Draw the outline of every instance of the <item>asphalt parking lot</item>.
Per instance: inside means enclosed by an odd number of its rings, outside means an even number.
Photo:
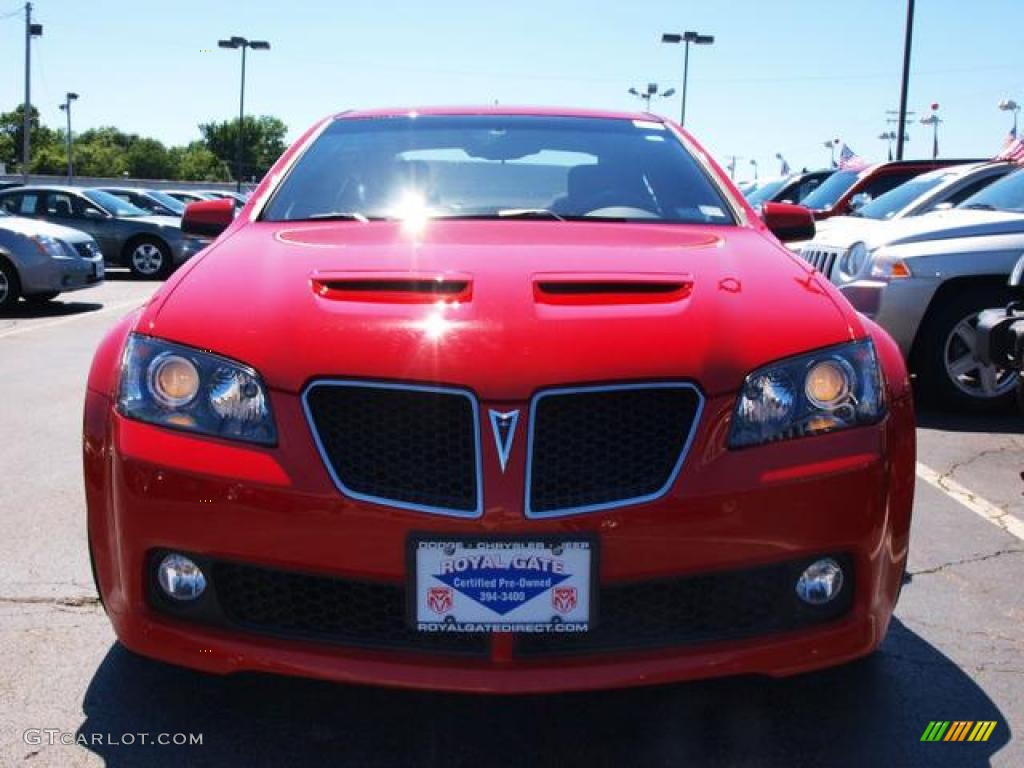
[[[79,445],[82,394],[93,350],[106,329],[153,290],[156,284],[131,282],[115,272],[106,284],[62,298],[46,309],[24,307],[0,320],[0,480],[4,509],[0,519],[0,696],[0,765],[446,765],[887,765],[1024,766],[1024,750],[1013,729],[1024,720],[1024,523],[1024,419],[1013,413],[982,417],[919,413],[919,474],[909,576],[886,643],[876,656],[843,668],[786,680],[730,679],[635,690],[539,697],[481,697],[403,692],[261,676],[215,678],[138,658],[118,646],[93,592],[87,556]],[[932,720],[997,722],[985,743],[921,743],[921,735]],[[155,740],[157,734],[202,734],[201,746],[140,744],[143,733]],[[69,745],[24,737],[27,729],[55,729],[80,743]]]

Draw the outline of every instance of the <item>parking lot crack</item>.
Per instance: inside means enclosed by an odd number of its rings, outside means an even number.
[[[986,561],[1008,555],[1019,554],[1024,553],[1024,548],[1006,548],[988,554],[948,561],[939,565],[917,571],[910,571],[909,575],[913,577],[924,575],[929,575],[940,572],[953,567]]]

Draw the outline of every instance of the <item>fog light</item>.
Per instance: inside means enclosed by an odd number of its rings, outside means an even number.
[[[796,591],[800,599],[807,603],[814,605],[821,605],[829,602],[839,594],[843,585],[843,571],[837,562],[830,558],[824,558],[813,563],[802,573],[796,584]]]
[[[206,578],[199,566],[185,556],[173,553],[165,556],[158,566],[158,581],[165,594],[174,599],[184,601],[197,599],[206,588]]]

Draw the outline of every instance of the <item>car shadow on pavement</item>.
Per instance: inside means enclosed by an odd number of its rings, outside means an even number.
[[[1024,434],[1024,415],[1015,406],[991,412],[975,413],[937,410],[918,406],[916,413],[917,426],[922,428],[954,432],[980,432],[998,434]]]
[[[104,304],[93,302],[63,301],[58,300],[35,304],[24,301],[19,302],[9,309],[0,311],[0,319],[22,319],[37,318],[60,317],[96,311],[103,308]]]
[[[210,676],[150,661],[113,646],[93,677],[82,704],[86,718],[77,737],[110,766],[277,766],[281,765],[424,766],[620,766],[683,765],[777,766],[989,766],[991,756],[1009,742],[1009,723],[985,692],[952,661],[895,619],[880,654],[844,667],[783,680],[736,678],[621,691],[543,696],[497,697],[397,691],[260,675]],[[989,720],[998,722],[988,742],[981,743],[920,742],[931,720]],[[117,745],[98,742],[126,734],[202,733],[202,746]]]

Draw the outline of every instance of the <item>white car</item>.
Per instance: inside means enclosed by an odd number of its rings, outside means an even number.
[[[954,208],[888,222],[874,221],[861,228],[838,228],[822,233],[800,250],[803,258],[827,276],[860,312],[875,320],[893,335],[917,376],[923,393],[947,404],[969,407],[995,406],[1013,398],[1013,373],[982,362],[976,354],[975,328],[980,310],[1005,304],[1009,297],[1005,283],[1024,248],[1024,170],[1017,170],[986,187]]]

